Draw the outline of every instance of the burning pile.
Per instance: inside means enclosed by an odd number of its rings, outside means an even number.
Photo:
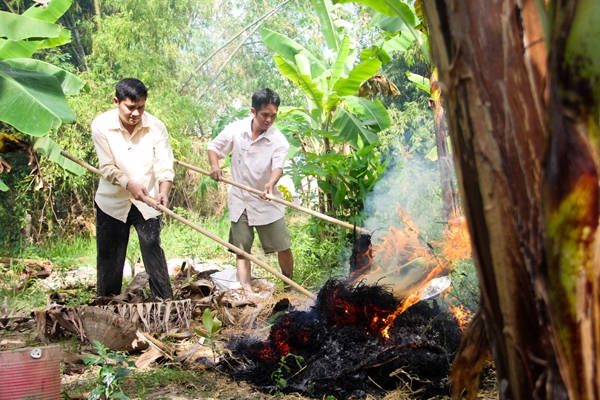
[[[314,397],[322,397],[329,394],[341,398],[357,398],[405,387],[423,398],[449,393],[447,380],[451,363],[460,342],[461,330],[453,314],[442,310],[435,301],[420,301],[398,314],[400,303],[383,285],[351,284],[337,280],[329,280],[320,291],[315,303],[309,311],[290,311],[282,315],[272,326],[268,339],[264,341],[249,336],[232,339],[229,344],[231,354],[220,364],[220,368],[234,376],[251,382],[266,392],[300,393]]]
[[[470,244],[464,218],[453,219],[445,229],[441,242],[424,243],[421,235],[407,213],[397,207],[401,227],[391,227],[375,246],[371,246],[371,235],[362,235],[355,239],[348,280],[329,280],[321,289],[314,304],[308,311],[291,310],[280,316],[272,326],[268,338],[263,340],[248,335],[229,340],[230,353],[220,364],[220,368],[235,377],[251,382],[265,392],[299,393],[317,398],[333,395],[337,398],[364,398],[368,395],[375,396],[401,388],[411,392],[413,397],[426,399],[449,394],[449,369],[459,346],[462,334],[461,325],[449,302],[435,299],[449,287],[439,284],[451,280],[447,275],[456,261],[470,257]],[[434,245],[439,251],[434,254]]]

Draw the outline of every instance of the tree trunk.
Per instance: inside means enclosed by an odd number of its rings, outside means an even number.
[[[447,128],[444,109],[442,104],[441,93],[437,78],[437,73],[433,73],[430,78],[430,87],[431,97],[429,101],[429,105],[432,109],[434,122],[438,163],[440,174],[441,190],[443,206],[443,217],[445,221],[458,217],[460,214],[460,205],[457,192],[454,190],[453,177],[454,166],[452,160],[447,144]]]
[[[496,364],[500,399],[596,399],[600,397],[600,369],[597,363],[600,346],[599,198],[600,142],[600,46],[597,39],[600,29],[600,2],[587,0],[559,0],[544,2],[533,0],[500,0],[496,2],[424,0],[424,8],[430,30],[433,60],[438,67],[463,202],[472,240],[474,259],[479,274],[481,293],[481,311],[465,336],[453,368],[453,396],[458,397],[465,388],[470,399],[476,389],[470,365],[481,365],[482,344],[489,344]]]
[[[600,348],[600,274],[598,254],[600,213],[598,179],[600,167],[598,142],[600,97],[598,85],[600,78],[600,50],[597,45],[600,20],[600,5],[597,1],[579,0],[556,0],[549,5],[552,9],[549,61],[549,127],[551,134],[545,168],[543,193],[546,267],[542,272],[542,282],[547,290],[541,296],[551,315],[552,339],[558,365],[570,399],[598,399],[600,395],[600,370],[597,359]]]
[[[95,11],[96,21],[99,21],[101,17],[101,11],[100,6],[98,0],[92,0],[93,2],[94,9]]]
[[[72,49],[73,47],[73,52],[76,58],[77,69],[84,72],[89,70],[87,64],[85,49],[82,43],[78,28],[71,14],[66,14],[63,19],[67,28],[72,32],[73,39],[71,43]]]
[[[536,292],[539,275],[544,266],[542,203],[543,162],[548,136],[544,98],[547,68],[542,26],[533,0],[491,2],[475,0],[424,0],[423,4],[429,30],[432,56],[438,70],[453,151],[459,188],[472,240],[473,255],[480,279],[482,324],[476,324],[465,334],[462,353],[456,359],[464,359],[472,351],[471,359],[477,359],[483,350],[469,340],[480,335],[477,326],[482,326],[495,362],[500,399],[566,399],[551,343],[551,333],[547,326],[548,314]],[[463,365],[463,380],[452,384],[455,395],[470,386],[464,377],[469,373]],[[453,371],[453,375],[461,376],[460,371]],[[474,398],[474,393],[467,393],[467,397]]]

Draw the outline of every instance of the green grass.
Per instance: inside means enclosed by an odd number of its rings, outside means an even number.
[[[347,254],[352,242],[348,240],[348,232],[343,228],[323,226],[307,216],[294,212],[288,214],[287,218],[291,236],[295,264],[294,281],[309,290],[316,292],[328,278],[347,274],[348,264]],[[54,238],[41,245],[31,245],[22,248],[12,254],[4,254],[4,256],[19,259],[51,260],[55,273],[63,276],[77,274],[82,267],[95,268],[95,259],[96,255],[95,238],[88,235],[65,238]],[[223,245],[182,222],[166,217],[161,236],[162,243],[167,259],[178,258],[192,258],[199,261],[210,260],[235,265],[235,255]],[[0,267],[4,277],[0,282],[0,301],[6,298],[9,310],[27,310],[44,308],[48,302],[48,296],[54,289],[48,286],[44,279],[30,279],[24,286],[22,280],[24,267],[22,263],[17,262],[9,267]],[[182,210],[175,210],[182,217],[222,240],[227,241],[230,223],[227,216],[211,217],[201,217]],[[82,286],[81,288],[69,289],[75,296],[69,305],[85,304],[94,297],[94,288]],[[264,255],[256,238],[252,254],[275,270],[280,272],[276,255]],[[137,236],[132,228],[127,257],[131,264],[140,257]],[[253,274],[271,281],[280,287],[284,284],[259,266],[253,265]]]
[[[25,273],[25,267],[23,263],[11,263],[11,265],[5,268],[0,268],[2,275],[0,282],[0,299],[5,307],[7,308],[3,310],[3,314],[14,315],[21,313],[26,315],[30,313],[32,309],[36,309],[41,308],[46,305],[47,299],[47,293],[36,289],[38,279],[28,279]]]
[[[73,265],[77,265],[83,262],[94,262],[95,258],[95,239],[87,235],[82,237],[64,238],[56,237],[48,240],[44,243],[40,245],[37,244],[20,247],[18,250],[6,255],[7,257],[44,260],[51,260],[54,265],[63,268],[68,268]]]
[[[292,249],[295,264],[294,281],[307,288],[318,288],[328,277],[337,276],[344,267],[343,251],[345,246],[352,246],[345,237],[346,232],[330,227],[325,235],[323,231],[317,231],[315,235],[311,219],[297,213],[291,213],[286,217],[292,240]],[[221,244],[182,222],[169,219],[165,224],[162,235],[162,242],[167,258],[190,258],[202,260],[216,260],[235,265],[235,254],[231,253],[225,245]],[[180,210],[175,210],[178,214],[207,232],[218,237],[227,242],[230,223],[227,215],[219,217],[195,217]],[[262,252],[257,237],[251,253],[275,270],[279,271],[276,255],[266,255]],[[253,274],[266,278],[280,284],[276,279],[256,265],[253,268]]]
[[[163,391],[167,387],[172,387],[179,393],[183,394],[189,392],[198,394],[199,391],[205,392],[206,398],[210,398],[218,392],[219,388],[217,383],[214,378],[214,374],[207,374],[203,371],[187,369],[180,364],[171,363],[167,364],[163,364],[146,371],[135,371],[126,378],[122,385],[122,391],[131,399],[149,400],[159,398],[170,399],[169,390]],[[95,375],[87,379],[81,379],[73,382],[62,387],[63,394],[70,396],[80,396],[81,394],[88,393],[98,385]],[[165,392],[164,396],[157,396],[156,393],[161,391]],[[135,360],[132,356],[128,360]]]
[[[208,259],[226,259],[230,257],[227,248],[195,229],[182,222],[169,218],[165,218],[165,222],[161,236],[162,243],[167,259],[172,258],[183,258],[187,257],[191,258]],[[229,221],[227,216],[215,217],[197,217],[181,210],[174,210],[181,216],[190,222],[198,226],[206,232],[216,236],[227,241],[229,228]]]
[[[290,210],[286,217],[292,238],[292,249],[295,264],[294,281],[308,290],[316,293],[328,278],[348,276],[350,254],[352,246],[352,231]],[[227,247],[186,224],[166,216],[164,220],[164,225],[161,237],[167,259],[180,258],[191,258],[200,262],[211,260],[235,266],[236,255],[230,252]],[[55,268],[55,273],[77,275],[77,270],[84,266],[94,269],[96,253],[94,237],[87,236],[49,239],[44,245],[23,247],[14,254],[1,254],[16,259],[26,258],[50,260]],[[43,279],[22,282],[24,266],[18,262],[6,267],[0,267],[3,277],[0,281],[0,301],[6,301],[10,310],[28,310],[43,308],[52,289],[47,287]],[[453,274],[453,298],[470,308],[477,306],[478,294],[477,276],[471,260],[466,260],[458,265]],[[174,210],[180,215],[203,230],[223,240],[227,241],[230,222],[227,215],[210,217],[200,216],[184,210]],[[273,269],[279,271],[276,255],[264,255],[257,240],[251,253]],[[75,294],[74,299],[82,304],[88,302],[95,295],[93,286],[70,290]],[[136,232],[132,229],[127,257],[132,264],[140,257]],[[283,283],[258,265],[253,265],[253,274],[270,281],[282,288]]]

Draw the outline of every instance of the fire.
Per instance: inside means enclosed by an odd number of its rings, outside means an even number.
[[[359,327],[364,332],[372,336],[379,335],[387,324],[387,318],[393,311],[396,306],[393,296],[386,296],[382,290],[370,288],[360,284],[353,288],[346,287],[342,285],[325,292],[329,294],[321,299],[327,319],[327,323],[340,327],[349,326]],[[381,299],[381,302],[375,302],[374,297]]]
[[[411,306],[422,300],[424,290],[432,279],[440,275],[449,273],[456,262],[461,259],[467,259],[471,257],[471,246],[465,218],[461,216],[451,219],[444,230],[442,241],[424,243],[417,227],[410,217],[400,206],[396,204],[396,210],[403,224],[402,228],[390,227],[388,233],[382,237],[380,242],[370,247],[361,254],[367,262],[351,274],[351,281],[363,280],[373,282],[381,282],[396,289],[402,300],[397,309],[390,315],[372,314],[382,328],[380,332],[384,338],[389,338],[389,332],[396,318]],[[414,282],[402,282],[407,276],[414,278]],[[436,250],[434,254],[434,245]]]
[[[466,222],[466,219],[463,215],[449,220],[443,234],[443,240],[439,242],[433,242],[440,250],[442,256],[447,260],[451,262],[461,259],[469,259],[471,256],[471,244]]]
[[[364,247],[357,258],[362,264],[353,270],[350,277],[351,281],[364,280],[372,282],[383,280],[385,284],[393,285],[402,280],[407,281],[407,277],[416,279],[411,284],[410,290],[419,290],[431,279],[440,274],[448,274],[458,260],[471,258],[471,246],[465,218],[461,216],[450,219],[443,232],[443,238],[439,241],[425,242],[415,223],[401,206],[396,203],[396,211],[402,223],[402,227],[389,226],[387,234],[381,237],[378,243]],[[407,294],[402,293],[402,297]]]
[[[439,274],[442,269],[443,269],[441,264],[434,268],[415,290],[410,293],[410,294],[403,298],[398,308],[389,316],[386,319],[387,326],[382,330],[382,336],[389,339],[389,331],[392,326],[395,319],[407,309],[411,306],[417,303],[421,300],[422,296],[423,290],[432,279]]]
[[[421,285],[414,290],[411,294],[403,299],[399,308],[399,313],[401,313],[411,306],[417,303],[422,297],[422,292],[426,285],[443,270],[443,264],[439,264],[431,270],[426,278],[422,281]]]
[[[438,242],[424,243],[416,225],[398,205],[397,211],[403,222],[403,228],[390,227],[388,232],[377,245],[371,245],[370,236],[360,238],[362,242],[354,248],[356,264],[348,281],[327,283],[319,294],[320,313],[307,313],[301,320],[298,314],[286,314],[270,332],[269,343],[254,348],[254,352],[261,359],[275,361],[289,353],[296,353],[302,349],[310,348],[316,340],[322,326],[355,327],[369,336],[389,340],[394,323],[407,309],[431,295],[437,295],[446,290],[448,286],[429,285],[435,277],[449,273],[455,262],[471,256],[470,242],[464,217],[451,220],[443,233],[443,239]],[[454,314],[462,330],[470,317],[467,310],[459,305],[448,309]],[[413,280],[400,291],[392,283],[408,277]],[[369,286],[368,281],[374,282],[376,286]],[[391,285],[395,291],[388,292]],[[390,270],[389,265],[393,265],[395,269]]]
[[[447,379],[450,362],[459,346],[462,335],[458,323],[449,312],[434,304],[421,301],[394,319],[394,312],[400,307],[400,300],[382,285],[369,285],[359,282],[352,284],[345,280],[330,279],[321,288],[313,305],[307,310],[292,310],[279,317],[272,325],[268,339],[265,343],[250,335],[231,340],[220,367],[238,377],[252,382],[266,390],[271,390],[284,378],[286,393],[310,393],[311,397],[324,398],[333,391],[338,398],[354,398],[357,390],[368,394],[371,388],[378,393],[406,385],[417,394],[422,390],[430,396],[438,393],[431,390]],[[381,333],[387,327],[391,327],[388,338],[384,338]],[[434,382],[432,388],[424,387],[430,382]],[[449,390],[444,386],[439,391]]]
[[[374,253],[380,257],[380,263],[387,265],[391,264],[402,265],[417,259],[423,259],[428,260],[432,258],[431,251],[424,245],[419,237],[419,232],[415,224],[407,213],[398,205],[396,205],[396,210],[404,225],[402,229],[391,226],[387,235],[383,237],[381,243],[374,246]]]
[[[318,321],[305,315],[304,318],[299,317],[300,313],[287,313],[271,328],[268,342],[256,343],[248,351],[255,358],[272,362],[276,362],[288,353],[296,353],[301,349],[310,348],[314,338],[310,336],[316,332],[315,326],[318,326]]]
[[[384,284],[391,288],[398,298],[403,298],[426,283],[430,279],[441,272],[440,261],[428,244],[423,241],[415,224],[408,215],[400,206],[396,204],[396,210],[402,222],[402,227],[389,227],[388,232],[385,236],[381,237],[378,243],[361,250],[362,257],[355,257],[357,264],[364,263],[353,269],[350,278],[352,282],[362,280],[374,284]]]
[[[453,305],[449,307],[449,311],[454,315],[459,324],[460,329],[463,331],[467,325],[470,321],[473,314],[467,309],[461,305],[457,306]]]

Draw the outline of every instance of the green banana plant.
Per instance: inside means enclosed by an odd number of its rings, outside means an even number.
[[[268,29],[263,29],[262,34],[263,42],[277,54],[274,58],[279,72],[303,90],[308,100],[308,107],[304,109],[295,109],[290,111],[305,113],[313,129],[330,130],[332,140],[339,136],[339,142],[348,143],[356,148],[373,143],[377,138],[376,132],[388,126],[390,122],[387,112],[380,102],[360,98],[356,96],[362,82],[375,75],[381,66],[381,61],[374,56],[361,61],[350,69],[348,65],[353,65],[357,55],[351,52],[349,39],[346,35],[341,41],[341,45],[334,62],[331,66],[317,55],[312,54],[302,45],[283,35]],[[339,128],[344,128],[344,133],[340,132]]]
[[[418,8],[414,9],[405,2],[401,0],[333,0],[333,4],[355,3],[362,4],[377,12],[372,14],[372,20],[374,24],[384,31],[390,36],[379,46],[388,53],[394,51],[399,52],[403,52],[409,49],[415,42],[420,47],[421,53],[426,60],[430,60],[429,45],[428,41],[427,30],[423,23],[423,19]],[[428,93],[430,92],[429,80],[417,74],[406,72],[407,78],[412,82],[420,89]]]
[[[12,126],[15,130],[34,137],[33,141],[45,137],[35,148],[48,156],[67,170],[79,175],[84,172],[83,168],[59,155],[61,150],[56,142],[46,136],[52,132],[56,133],[61,124],[75,121],[75,116],[67,102],[66,96],[78,94],[86,84],[75,75],[61,68],[30,57],[38,50],[59,46],[70,42],[70,32],[55,23],[71,6],[73,0],[54,0],[45,7],[32,6],[21,15],[0,11],[0,88],[0,121]],[[6,186],[0,181],[0,189],[7,190]]]
[[[350,37],[340,34],[331,13],[332,3],[328,0],[312,0],[313,5],[319,17],[322,32],[332,57],[327,58],[320,53],[315,54],[293,39],[269,29],[261,30],[263,43],[275,53],[274,60],[279,72],[302,90],[307,101],[306,107],[282,108],[282,117],[288,121],[285,129],[303,151],[302,160],[296,164],[295,180],[298,185],[300,178],[308,175],[316,177],[322,192],[320,202],[322,210],[335,213],[337,207],[344,207],[348,195],[356,196],[352,212],[360,208],[360,200],[374,184],[381,172],[381,161],[375,152],[366,152],[367,162],[358,164],[349,161],[354,153],[365,148],[373,149],[378,140],[378,132],[390,126],[390,117],[380,101],[357,97],[361,84],[376,74],[386,57],[380,52],[363,51],[360,55],[351,45]],[[354,166],[360,169],[354,170],[342,167]],[[336,164],[339,168],[329,169]],[[369,180],[366,184],[360,178]],[[346,179],[353,176],[354,181]]]
[[[388,50],[405,50],[415,41],[417,42],[423,55],[430,60],[428,38],[425,28],[422,23],[423,19],[419,15],[419,10],[416,11],[404,1],[400,0],[333,0],[333,4],[356,3],[365,5],[378,12],[374,17],[374,22],[386,32],[395,33],[400,33],[394,35],[385,42],[382,47]],[[416,5],[420,4],[417,0]]]
[[[437,79],[437,72],[431,60],[428,32],[420,0],[409,3],[401,0],[333,0],[334,4],[349,3],[358,3],[371,8],[372,22],[386,33],[384,42],[378,46],[386,53],[395,52],[402,53],[416,45],[420,50],[421,55],[431,68],[432,73],[427,77],[407,71],[405,73],[408,80],[430,96],[429,104],[433,113],[436,139],[436,146],[431,149],[428,157],[440,161],[440,180],[443,203],[443,217],[447,220],[455,217],[458,212],[460,203],[454,187],[449,151],[450,143],[445,127],[445,111],[442,105],[441,96],[441,88]]]
[[[598,179],[600,175],[600,123],[598,117],[600,110],[600,48],[597,40],[600,23],[600,3],[587,0],[568,2],[556,0],[550,2],[548,42],[551,50],[549,64],[550,88],[549,120],[550,140],[544,184],[544,206],[546,226],[545,244],[547,264],[543,273],[548,292],[548,305],[552,314],[553,341],[561,374],[571,399],[586,399],[596,397],[600,390],[596,359],[590,355],[597,354],[600,348],[600,273],[598,267],[599,219],[600,213]]]

